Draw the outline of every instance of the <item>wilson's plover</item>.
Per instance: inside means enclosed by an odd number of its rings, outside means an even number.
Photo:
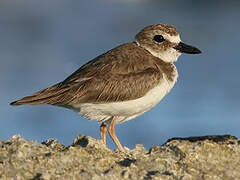
[[[72,109],[88,119],[101,122],[100,131],[100,137],[106,145],[106,130],[119,149],[123,152],[123,148],[116,135],[114,128],[115,124],[124,122],[134,118],[142,114],[150,109],[158,103],[173,87],[178,77],[178,73],[174,63],[182,53],[197,54],[202,52],[196,48],[185,44],[181,42],[179,34],[174,26],[166,24],[156,24],[143,28],[135,37],[136,41],[121,45],[99,56],[82,66],[63,81],[59,83],[16,101],[11,103],[11,105],[22,105],[27,104],[31,105],[48,104]]]

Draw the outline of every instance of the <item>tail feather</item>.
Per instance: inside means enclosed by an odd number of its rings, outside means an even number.
[[[50,97],[43,98],[36,96],[28,96],[26,97],[25,97],[21,99],[10,103],[10,105],[16,106],[17,105],[36,105],[45,104],[49,104],[50,101],[49,100],[54,96],[48,96]]]
[[[58,89],[58,87],[60,83],[59,83],[55,85],[37,92],[32,95],[28,96],[16,101],[10,103],[10,105],[16,106],[17,105],[32,105],[49,104],[53,104],[57,103],[56,100],[59,99],[59,95],[60,96],[69,89]]]

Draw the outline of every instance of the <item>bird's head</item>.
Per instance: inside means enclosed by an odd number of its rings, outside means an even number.
[[[201,51],[195,47],[186,44],[182,42],[181,41],[179,34],[176,29],[176,28],[170,25],[166,24],[154,24],[156,25],[151,25],[146,27],[139,32],[136,36],[136,41],[138,45],[145,49],[153,55],[161,59],[166,62],[173,62],[177,61],[178,57],[183,53],[193,54],[197,54],[201,53]]]

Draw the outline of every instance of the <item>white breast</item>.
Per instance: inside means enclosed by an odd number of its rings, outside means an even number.
[[[89,103],[77,104],[71,105],[74,111],[75,110],[76,111],[81,115],[89,119],[90,120],[95,120],[101,122],[106,122],[113,116],[115,116],[118,124],[136,117],[142,114],[150,109],[158,103],[171,89],[175,83],[176,79],[172,82],[170,82],[165,78],[163,78],[156,87],[151,90],[142,97],[134,100],[132,100],[120,102],[102,103],[103,104],[95,103]],[[177,75],[176,73],[176,77],[177,79]]]

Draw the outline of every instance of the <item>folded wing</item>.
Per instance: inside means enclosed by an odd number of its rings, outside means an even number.
[[[59,106],[78,103],[100,103],[124,101],[136,99],[141,97],[154,87],[157,86],[163,76],[159,69],[154,64],[154,62],[141,58],[143,57],[147,58],[146,54],[141,53],[147,53],[134,43],[129,43],[118,47],[94,59],[80,68],[65,80],[62,82],[38,92],[30,96],[25,97],[17,101],[11,103],[11,105],[19,105],[26,104],[35,105],[40,104],[61,105]],[[125,51],[121,51],[123,47]],[[135,66],[137,62],[139,66]],[[134,53],[130,53],[133,51],[134,49]]]

